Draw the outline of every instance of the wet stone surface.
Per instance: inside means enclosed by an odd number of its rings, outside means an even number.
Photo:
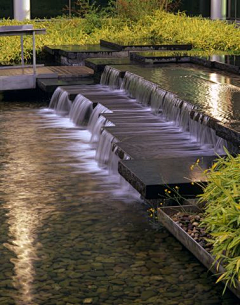
[[[65,118],[58,117],[51,112],[40,110],[35,106],[0,103],[0,111],[0,168],[0,190],[1,194],[0,215],[0,304],[44,304],[48,305],[81,304],[113,305],[146,304],[190,305],[195,304],[220,304],[227,305],[238,304],[234,296],[229,292],[222,296],[222,285],[216,285],[206,269],[167,232],[163,229],[154,230],[148,222],[145,210],[139,200],[128,196],[129,191],[123,191],[113,178],[109,179],[105,172],[98,168],[94,160],[94,152],[88,142],[89,136],[85,131],[76,128]]]

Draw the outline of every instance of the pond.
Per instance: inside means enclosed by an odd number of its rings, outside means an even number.
[[[229,292],[222,296],[222,285],[215,285],[215,280],[201,264],[177,241],[164,228],[154,229],[147,216],[146,208],[136,194],[120,183],[118,177],[109,176],[107,171],[99,168],[94,158],[96,149],[89,142],[91,136],[89,132],[73,125],[68,118],[58,116],[47,108],[45,103],[27,103],[7,102],[1,101],[0,106],[0,168],[0,190],[1,194],[0,217],[0,304],[60,304],[125,304],[177,304],[185,305],[200,304],[237,304],[235,297]]]

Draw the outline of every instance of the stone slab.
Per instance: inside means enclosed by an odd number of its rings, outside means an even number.
[[[95,72],[99,73],[103,72],[106,65],[129,65],[134,64],[128,57],[126,58],[87,58],[85,61],[85,65],[90,68],[94,70]]]
[[[159,159],[165,158],[169,156],[175,158],[181,157],[184,153],[185,156],[202,155],[206,154],[209,152],[200,151],[198,146],[194,146],[191,150],[180,147],[176,144],[171,146],[165,147],[166,144],[159,141],[152,142],[152,143],[145,139],[145,141],[134,142],[128,141],[130,142],[119,142],[115,144],[116,148],[117,148],[116,152],[122,160],[124,155],[128,155],[132,159],[136,160]],[[148,128],[148,126],[145,127]]]
[[[47,79],[37,79],[37,84],[39,88],[45,92],[52,93],[54,92],[57,87],[61,86],[80,85],[92,85],[94,84],[94,80],[91,78],[73,79],[51,79],[45,78]]]
[[[166,189],[173,193],[177,186],[180,195],[186,198],[191,198],[196,196],[196,194],[202,193],[202,189],[201,185],[205,185],[207,181],[203,171],[211,167],[217,156],[210,156],[200,157],[199,167],[197,166],[192,170],[190,169],[199,157],[195,157],[181,158],[166,158],[159,160],[135,160],[121,161],[119,162],[118,171],[144,198],[149,199],[166,198]]]
[[[52,45],[44,46],[44,51],[52,55],[56,55],[60,53],[60,51],[62,51],[68,53],[84,53],[89,52],[94,53],[104,51],[108,51],[112,49],[100,45],[100,44],[89,44],[87,45]],[[114,49],[111,50],[114,51]]]
[[[192,49],[192,45],[190,44],[157,44],[153,43],[149,40],[139,40],[138,42],[134,43],[130,43],[126,44],[125,42],[115,42],[103,40],[100,40],[100,45],[106,47],[114,49],[118,51],[131,51],[152,50],[188,50]]]
[[[190,63],[190,56],[186,54],[187,53],[183,51],[175,52],[168,51],[170,52],[155,51],[157,52],[134,52],[130,53],[130,59],[137,62],[145,64],[151,64],[170,63],[182,63],[182,62],[186,63]]]

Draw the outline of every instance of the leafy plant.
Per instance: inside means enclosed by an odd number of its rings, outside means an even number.
[[[147,15],[151,15],[154,11],[159,10],[164,10],[168,11],[174,3],[174,7],[176,6],[176,2],[172,0],[117,0],[116,2],[116,6],[117,12],[120,18],[124,18],[132,20],[138,20],[142,18]]]
[[[207,20],[200,17],[188,17],[182,13],[174,14],[159,10],[145,16],[141,19],[135,21],[123,18],[109,16],[112,8],[108,8],[107,11],[91,11],[83,18],[79,18],[75,17],[71,19],[61,17],[56,19],[48,20],[34,20],[22,22],[18,22],[14,20],[6,19],[1,21],[1,25],[18,25],[27,23],[31,23],[36,28],[46,28],[48,34],[36,36],[36,45],[37,55],[43,57],[44,53],[42,51],[44,45],[69,45],[98,44],[100,39],[115,41],[123,41],[126,43],[138,43],[144,41],[151,43],[187,43],[191,43],[195,49],[204,51],[203,55],[210,55],[220,51],[235,53],[239,53],[240,49],[240,30],[233,24],[228,24],[224,22]],[[0,64],[12,64],[21,62],[20,44],[20,40],[15,37],[0,37]],[[26,61],[30,61],[31,57],[32,43],[31,37],[24,37],[24,53]]]
[[[200,197],[200,202],[207,202],[207,203],[203,225],[206,226],[207,230],[214,238],[209,241],[212,243],[213,247],[212,253],[216,258],[225,268],[225,272],[218,278],[217,282],[224,280],[228,284],[235,286],[237,281],[240,281],[240,155],[234,157],[227,153],[227,157],[219,159],[208,172],[207,175],[209,183]]]
[[[71,10],[72,15],[78,17],[82,18],[84,17],[91,12],[95,12],[97,9],[97,7],[93,4],[90,3],[90,0],[78,0],[73,3]],[[64,11],[69,12],[69,7],[67,4],[63,10]]]

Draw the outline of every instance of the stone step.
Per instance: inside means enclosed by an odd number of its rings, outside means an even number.
[[[128,65],[135,64],[130,60],[131,59],[127,57],[125,58],[87,58],[85,61],[85,65],[93,70],[98,73],[100,72],[101,73],[103,72],[106,65],[112,65],[110,66],[119,65]]]
[[[214,156],[205,156],[200,158],[196,157],[172,158],[165,158],[157,160],[134,160],[120,161],[118,167],[119,172],[144,198],[149,199],[167,198],[179,195],[185,198],[194,198],[198,194],[202,193],[202,186],[207,184],[207,180],[203,171],[211,167],[214,161],[218,157]],[[195,164],[199,158],[199,165],[194,167],[191,171],[192,164]]]

